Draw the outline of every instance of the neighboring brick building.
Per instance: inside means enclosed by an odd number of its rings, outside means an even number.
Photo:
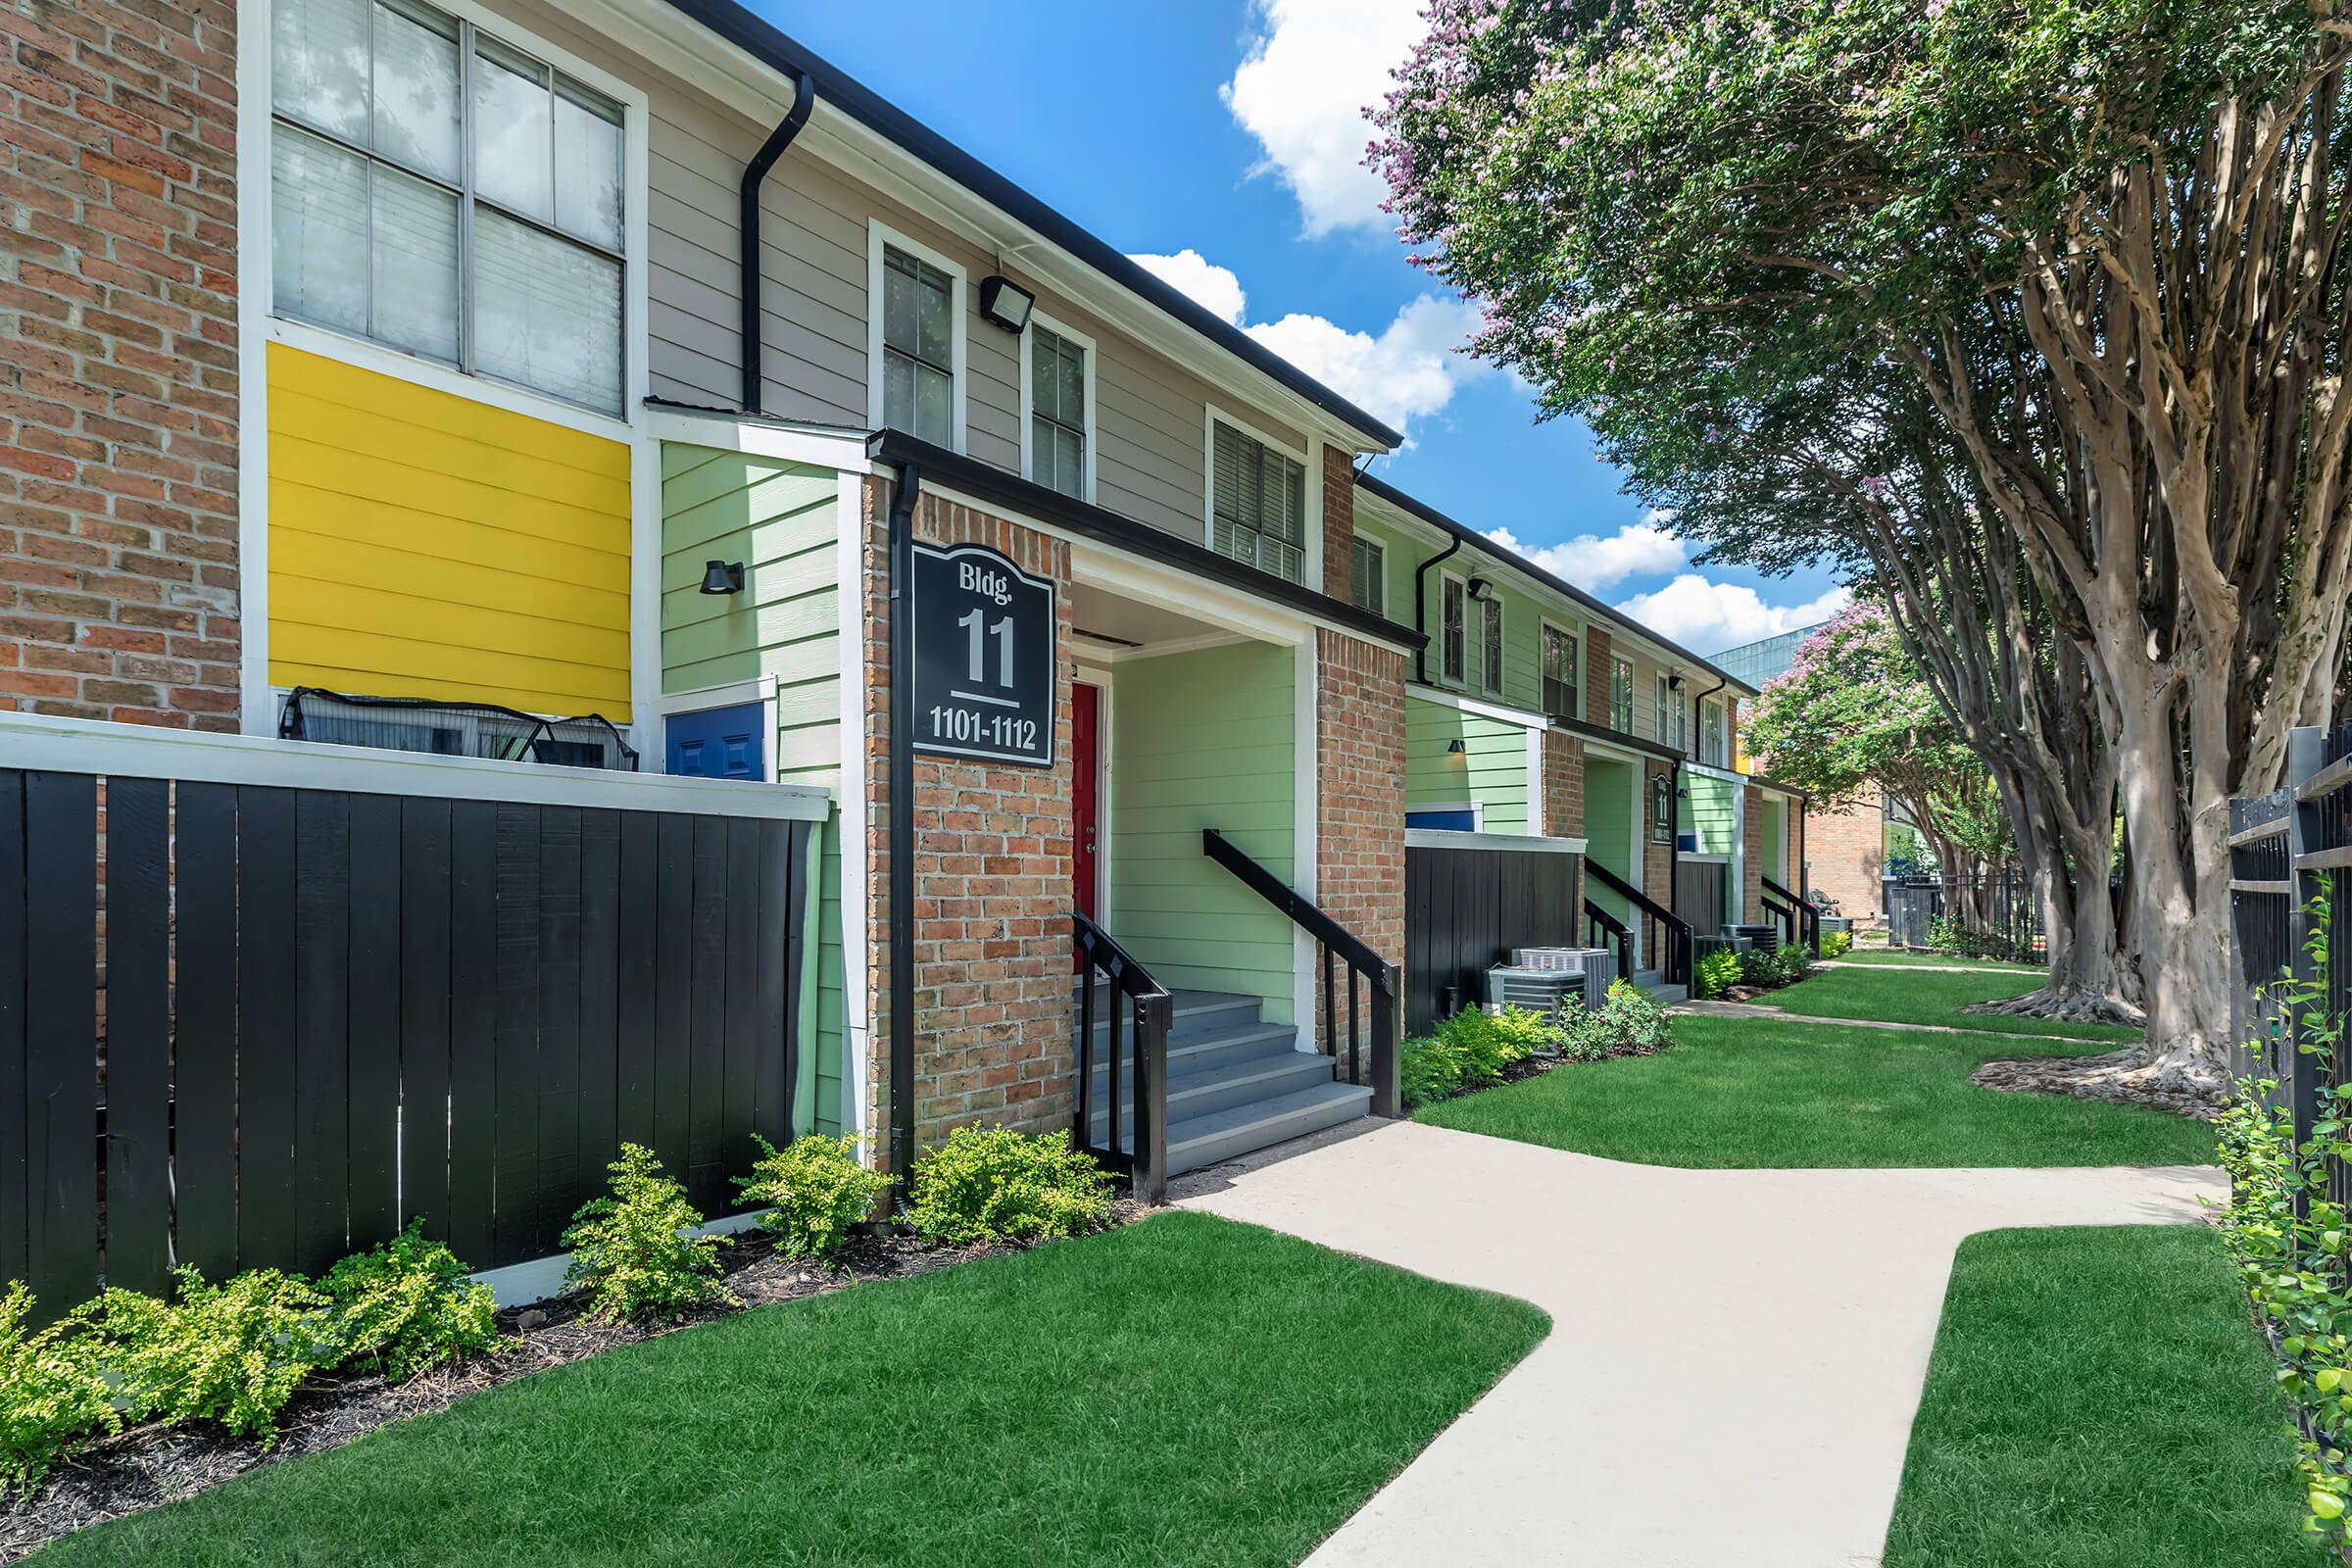
[[[0,708],[196,729],[235,729],[239,693],[236,9],[232,0],[153,5],[37,3],[0,16],[9,71],[0,82],[0,137],[9,151],[0,203]]]

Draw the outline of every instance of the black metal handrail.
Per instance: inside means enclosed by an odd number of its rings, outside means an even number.
[[[1658,953],[1660,981],[1664,984],[1689,986],[1691,982],[1692,926],[1591,858],[1585,862],[1588,875],[1607,890],[1624,899],[1636,910],[1659,927],[1663,952]]]
[[[1635,971],[1633,934],[1630,927],[1588,898],[1583,905],[1587,920],[1588,946],[1606,947],[1613,942],[1618,952],[1618,973],[1631,984]]]
[[[1074,909],[1071,916],[1079,975],[1073,1141],[1106,1166],[1127,1173],[1136,1198],[1154,1204],[1165,1200],[1167,1180],[1167,1040],[1172,1027],[1173,996],[1090,917]],[[1094,1136],[1096,1006],[1095,988],[1098,971],[1107,980],[1111,993],[1107,1009],[1106,1138],[1098,1144]],[[1123,1014],[1130,1026],[1134,1088],[1132,1140],[1122,1136],[1121,1103],[1125,1090],[1121,1043]]]
[[[1362,1012],[1358,1004],[1358,983],[1364,984],[1370,1013],[1372,1114],[1395,1118],[1401,1110],[1398,1082],[1401,991],[1396,970],[1364,942],[1226,839],[1217,829],[1207,828],[1202,835],[1203,854],[1275,907],[1319,945],[1323,1002],[1322,1049],[1336,1056],[1339,1043],[1334,958],[1348,966],[1347,1081],[1359,1085],[1365,1082],[1360,1053]]]
[[[1781,914],[1788,941],[1800,941],[1818,956],[1820,950],[1819,912],[1810,902],[1800,897],[1771,876],[1761,876],[1761,890],[1766,899],[1766,907]]]

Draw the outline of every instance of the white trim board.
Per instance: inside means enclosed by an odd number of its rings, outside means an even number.
[[[1465,712],[1518,725],[1533,730],[1544,730],[1551,727],[1548,715],[1513,708],[1446,689],[1408,681],[1404,690],[1408,699],[1426,701],[1453,708]]]
[[[861,473],[867,468],[866,433],[818,427],[795,428],[763,420],[658,408],[644,410],[644,424],[648,434],[658,442],[693,446]]]
[[[1471,831],[1407,827],[1404,834],[1406,848],[1466,849],[1550,854],[1587,855],[1587,839],[1499,834]]]
[[[827,792],[810,786],[760,784],[410,753],[259,737],[173,730],[0,711],[0,751],[10,766],[28,769],[386,795],[416,795],[537,805],[669,811],[720,816],[820,821],[830,812]]]

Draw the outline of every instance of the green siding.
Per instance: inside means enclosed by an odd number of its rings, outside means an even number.
[[[1787,803],[1767,798],[1762,804],[1762,843],[1758,848],[1760,868],[1763,875],[1794,890],[1796,884],[1788,873],[1786,844]]]
[[[1261,997],[1269,1021],[1293,1022],[1293,936],[1289,921],[1201,854],[1201,829],[1214,826],[1287,883],[1294,882],[1296,786],[1295,652],[1279,646],[1246,644],[1118,662],[1112,676],[1108,805],[1110,855],[1107,929],[1163,985]]]
[[[1632,765],[1619,760],[1589,757],[1586,765],[1586,814],[1589,862],[1597,863],[1632,884],[1639,885],[1640,862],[1629,852],[1633,830]],[[1586,886],[1587,897],[1621,920],[1628,919],[1629,903],[1589,877]]]
[[[774,675],[777,688],[778,732],[773,738],[773,778],[836,789],[836,807],[821,830],[816,912],[816,992],[812,1009],[813,1094],[803,1100],[796,1129],[837,1133],[843,1124],[847,988],[841,911],[844,878],[840,809],[839,671],[840,602],[836,541],[838,475],[832,469],[688,445],[665,444],[662,449],[663,557],[661,575],[662,688],[670,694]],[[746,563],[746,591],[731,597],[700,594],[705,564],[712,558]]]
[[[1483,685],[1483,647],[1475,606],[1469,617],[1466,681],[1459,689],[1470,695],[1532,711],[1541,707],[1540,625],[1545,619],[1581,633],[1588,616],[1580,610],[1571,610],[1564,596],[1532,596],[1493,578],[1504,610],[1504,682],[1499,697]],[[1423,543],[1411,541],[1359,513],[1355,526],[1362,536],[1381,542],[1386,554],[1387,608],[1392,620],[1412,625],[1415,567],[1438,551]],[[1433,638],[1425,666],[1429,685],[1444,685],[1439,645],[1441,576],[1449,569],[1466,578],[1477,574],[1480,559],[1466,549],[1428,573],[1426,580],[1426,626]]]
[[[1696,834],[1696,853],[1731,855],[1737,850],[1741,787],[1687,769],[1683,777],[1690,794],[1679,813],[1682,832]]]
[[[1536,831],[1539,824],[1531,823],[1528,795],[1528,745],[1540,742],[1539,733],[1514,723],[1464,711],[1449,705],[1407,696],[1406,806],[1408,809],[1471,801],[1483,807],[1482,831],[1525,835]],[[1454,740],[1463,742],[1463,753],[1453,755],[1448,749]]]

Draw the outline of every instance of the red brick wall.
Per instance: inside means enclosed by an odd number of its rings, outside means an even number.
[[[1315,904],[1395,964],[1403,959],[1403,757],[1405,742],[1404,656],[1327,629],[1318,630],[1316,714],[1318,802]]]
[[[1605,629],[1595,626],[1589,630],[1586,638],[1584,678],[1586,691],[1584,719],[1602,728],[1612,727],[1610,677],[1612,647],[1610,635]]]
[[[1812,886],[1838,900],[1842,914],[1859,922],[1874,925],[1883,922],[1881,875],[1884,858],[1884,804],[1876,792],[1842,811],[1815,813],[1807,824],[1806,847]]]
[[[1740,896],[1741,923],[1760,924],[1765,920],[1762,905],[1762,880],[1767,868],[1764,864],[1764,812],[1762,792],[1751,785],[1741,786],[1743,800],[1744,831]]]
[[[232,0],[28,1],[0,10],[0,142],[8,149],[0,183],[0,707],[205,729],[236,728],[239,682],[236,511],[235,7]]]
[[[1322,503],[1324,592],[1343,603],[1353,603],[1351,563],[1353,538],[1353,466],[1351,454],[1341,448],[1326,445],[1323,449]]]
[[[1546,730],[1543,735],[1544,818],[1542,831],[1551,837],[1582,837],[1586,831],[1584,741],[1562,731]]]
[[[1051,771],[915,757],[915,874],[916,1135],[918,1146],[932,1145],[959,1124],[1002,1123],[1034,1132],[1068,1126],[1073,1110],[1070,908],[1073,868],[1069,760],[1071,743],[1069,562],[1067,544],[994,516],[926,496],[916,510],[916,536],[940,543],[977,542],[1002,551],[1025,569],[1057,583],[1055,765]],[[874,479],[865,486],[864,602],[869,676],[866,702],[870,876],[866,892],[871,1030],[869,1127],[889,1127],[889,903],[887,483]],[[887,1138],[876,1139],[875,1155],[886,1164]]]

